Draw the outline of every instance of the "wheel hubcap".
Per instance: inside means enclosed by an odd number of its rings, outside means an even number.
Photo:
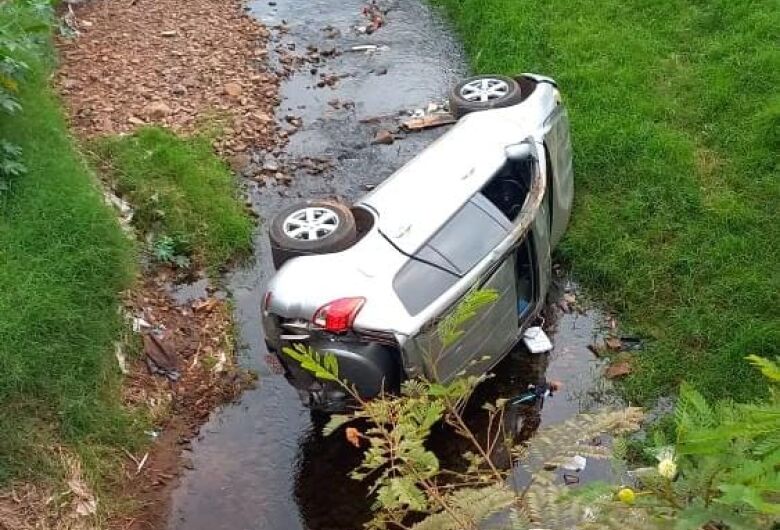
[[[333,211],[329,209],[320,207],[307,207],[296,211],[288,216],[285,220],[283,225],[283,229],[286,236],[292,239],[307,241],[321,240],[331,235],[339,227],[339,219],[337,214]]]
[[[508,83],[500,79],[490,78],[480,78],[464,85],[460,90],[460,95],[466,100],[472,102],[487,102],[505,97],[509,92],[510,87]]]

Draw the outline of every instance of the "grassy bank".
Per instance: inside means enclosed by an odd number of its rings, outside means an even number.
[[[637,368],[625,387],[629,397],[643,401],[674,390],[685,379],[708,395],[750,399],[766,386],[743,359],[749,353],[770,357],[778,354],[780,344],[777,206],[780,202],[777,155],[780,150],[780,52],[776,46],[780,17],[776,2],[764,0],[749,3],[668,1],[608,0],[594,3],[575,0],[433,0],[448,12],[462,36],[475,71],[505,73],[536,71],[558,79],[572,118],[577,186],[576,210],[561,252],[582,282],[621,314],[625,327],[654,338],[648,349],[637,356]]]
[[[51,68],[51,49],[44,34],[39,47],[19,53],[31,68],[17,88],[21,112],[0,117],[0,137],[22,148],[21,160],[28,172],[13,179],[11,189],[0,199],[0,426],[0,485],[12,478],[36,478],[56,474],[59,463],[55,447],[64,443],[90,456],[104,444],[119,444],[130,436],[132,420],[120,409],[117,390],[118,380],[112,345],[120,325],[116,308],[120,291],[129,285],[133,270],[134,256],[131,243],[122,233],[111,210],[105,206],[93,175],[74,148],[57,101],[48,86],[48,74]],[[32,11],[12,4],[4,5],[0,17],[35,17]]]
[[[214,270],[236,256],[250,254],[253,224],[246,214],[237,194],[235,177],[226,166],[213,152],[211,139],[205,134],[183,139],[164,129],[147,127],[129,136],[102,139],[93,143],[91,147],[113,187],[135,206],[134,224],[144,232],[159,241],[163,237],[169,238],[180,251]]]
[[[27,170],[0,181],[0,306],[0,489],[18,479],[50,486],[72,471],[73,461],[80,462],[91,487],[116,487],[111,472],[125,450],[135,451],[148,438],[142,434],[148,420],[121,406],[121,379],[113,348],[126,326],[117,312],[122,291],[131,286],[137,267],[138,246],[124,235],[113,211],[105,202],[97,177],[71,138],[58,100],[49,83],[55,60],[49,32],[43,31],[26,47],[13,47],[11,59],[24,61],[30,68],[21,79],[10,81],[0,76],[22,110],[0,114],[0,140],[22,150],[17,162]],[[112,168],[108,177],[136,207],[134,221],[141,232],[171,237],[200,263],[216,269],[250,249],[252,223],[238,198],[233,177],[213,151],[207,137],[180,138],[164,130],[149,128],[129,137],[102,140],[94,145],[102,163]],[[0,60],[12,49],[2,47],[12,33],[44,28],[50,21],[47,11],[30,2],[15,0],[0,4]]]

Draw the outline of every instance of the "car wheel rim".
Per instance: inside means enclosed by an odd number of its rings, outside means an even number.
[[[460,94],[466,101],[473,102],[487,102],[505,97],[509,92],[510,88],[508,83],[504,80],[492,78],[481,78],[469,82],[463,85],[460,90]]]
[[[283,230],[286,236],[292,239],[304,241],[312,241],[321,240],[331,235],[339,227],[339,217],[334,211],[326,208],[318,207],[307,207],[296,211],[289,215],[285,220],[283,224]]]

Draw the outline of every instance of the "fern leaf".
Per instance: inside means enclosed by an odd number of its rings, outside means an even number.
[[[767,377],[771,382],[780,383],[780,358],[776,357],[774,361],[754,355],[748,355],[746,358],[751,364],[759,369],[765,377]]]
[[[445,501],[450,508],[450,512],[442,511],[431,515],[419,523],[413,526],[413,530],[459,530],[472,527],[487,528],[478,524],[484,522],[491,516],[500,511],[508,509],[515,499],[514,493],[507,487],[502,485],[494,485],[483,488],[466,488],[457,490],[445,496]]]

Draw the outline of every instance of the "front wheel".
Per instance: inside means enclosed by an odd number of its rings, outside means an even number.
[[[451,112],[456,119],[473,112],[506,107],[522,102],[521,86],[517,81],[507,76],[493,75],[483,75],[469,78],[456,85],[451,92],[449,102]]]

